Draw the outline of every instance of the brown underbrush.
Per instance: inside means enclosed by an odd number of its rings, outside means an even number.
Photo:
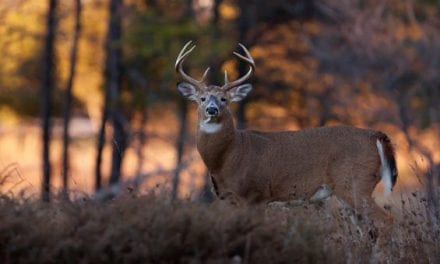
[[[358,217],[353,217],[349,210],[332,198],[324,204],[303,204],[292,206],[233,207],[220,203],[205,204],[187,201],[170,202],[161,195],[126,195],[104,202],[89,198],[73,201],[55,200],[50,203],[2,196],[0,200],[0,263],[7,263],[370,263],[374,256],[374,238],[369,231],[372,227]],[[402,217],[397,217],[388,248],[384,249],[386,260],[390,263],[440,263],[439,226],[430,215],[416,194],[410,198],[419,207],[409,206],[406,200],[402,205]]]

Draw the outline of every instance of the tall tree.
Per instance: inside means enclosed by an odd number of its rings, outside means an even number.
[[[179,116],[179,133],[177,137],[176,144],[176,166],[172,183],[172,199],[175,200],[178,195],[178,191],[180,180],[180,175],[182,168],[182,161],[184,146],[185,139],[186,135],[187,119],[187,110],[188,112],[187,102],[180,98],[179,103],[179,110],[178,108]]]
[[[68,195],[68,182],[69,160],[69,144],[70,140],[69,133],[69,127],[71,114],[72,94],[72,89],[74,82],[76,65],[77,59],[78,43],[81,26],[81,0],[75,0],[75,28],[74,26],[72,45],[70,52],[70,62],[69,73],[66,88],[64,103],[65,103],[63,123],[63,143],[62,170],[63,190],[63,194],[67,199]]]
[[[102,168],[101,168],[103,156],[103,150],[105,142],[105,129],[108,118],[108,93],[106,90],[105,95],[104,104],[100,127],[99,130],[97,140],[97,154],[95,164],[95,191],[99,191],[102,187]]]
[[[139,176],[142,174],[144,161],[144,154],[143,150],[146,144],[147,138],[147,134],[146,127],[148,119],[148,83],[146,78],[136,69],[132,69],[128,71],[128,76],[135,85],[139,87],[139,97],[143,99],[140,100],[140,119],[139,126],[136,133],[137,137],[136,152],[137,156],[136,175]]]
[[[219,42],[222,38],[220,27],[220,21],[221,17],[220,12],[220,6],[223,0],[214,0],[212,10],[212,18],[210,22],[210,29],[211,37],[214,42]],[[222,62],[218,55],[218,49],[211,49],[210,60],[210,67],[209,82],[212,84],[219,84],[224,80],[220,77],[224,77],[220,73],[221,66]]]
[[[183,155],[185,138],[186,134],[187,126],[187,114],[188,108],[186,100],[180,99],[179,102],[178,113],[179,111],[179,130],[176,142],[176,165],[172,181],[172,199],[175,200],[178,196],[178,192],[180,181],[180,174],[182,167],[182,159]],[[184,19],[193,19],[194,15],[192,3],[192,0],[186,0],[185,4],[186,6],[186,15],[183,16]]]
[[[43,169],[42,192],[42,200],[48,202],[50,199],[50,189],[51,171],[50,156],[51,120],[50,120],[52,104],[51,95],[54,88],[54,63],[55,51],[54,47],[56,27],[56,16],[57,0],[49,0],[49,2],[46,25],[47,27],[44,50],[43,61],[43,67],[42,86],[41,90],[42,96],[41,104],[42,134],[43,150],[42,157]]]
[[[116,183],[120,177],[123,154],[126,147],[125,119],[120,109],[119,96],[121,85],[122,74],[121,51],[120,43],[121,37],[121,11],[123,4],[123,0],[110,0],[109,5],[110,12],[108,24],[108,30],[106,43],[106,47],[105,78],[105,91],[104,106],[98,138],[98,150],[95,170],[96,174],[95,188],[98,190],[102,187],[102,173],[101,168],[103,149],[105,141],[105,130],[106,124],[109,118],[112,120],[113,132],[112,165],[110,179],[110,184]]]
[[[252,27],[255,23],[256,17],[255,3],[243,0],[239,0],[238,4],[240,11],[240,16],[237,17],[238,42],[243,44],[249,48],[253,44],[249,39],[249,32]],[[245,108],[249,98],[245,98],[245,99],[239,102],[237,107],[236,114],[237,128],[241,129],[246,128],[246,123]],[[245,63],[240,60],[237,66],[237,70],[239,74],[239,76],[243,76],[247,71],[248,67]]]

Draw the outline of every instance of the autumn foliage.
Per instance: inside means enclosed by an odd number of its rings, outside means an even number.
[[[434,0],[341,1],[225,0],[124,0],[58,1],[54,18],[53,53],[46,60],[43,55],[47,40],[48,0],[19,0],[0,2],[0,235],[0,263],[119,262],[167,263],[172,262],[246,263],[345,262],[368,263],[374,256],[374,236],[369,221],[353,215],[349,208],[333,198],[325,203],[275,207],[231,208],[222,204],[199,204],[201,190],[209,192],[206,170],[195,148],[195,108],[180,101],[176,88],[175,59],[184,43],[191,39],[198,46],[184,67],[193,77],[201,76],[206,67],[211,66],[210,82],[221,85],[225,69],[232,80],[244,69],[232,54],[240,41],[248,47],[256,63],[252,93],[244,103],[232,107],[241,126],[261,130],[293,130],[311,127],[344,124],[381,130],[390,136],[396,150],[399,179],[391,197],[382,197],[380,185],[373,196],[395,217],[390,246],[385,249],[391,263],[439,263],[440,170],[440,4]],[[44,105],[42,68],[53,62],[50,98],[50,140],[42,143],[40,114]],[[48,197],[52,194],[53,202],[45,203],[38,201],[42,184],[42,149],[45,142],[50,149],[48,157],[51,169]],[[63,134],[64,100],[68,83],[72,83],[70,129]],[[97,142],[100,129],[102,133],[101,192],[96,192]],[[62,135],[70,135],[68,169],[62,174]],[[113,116],[101,123],[106,96],[115,82],[119,87],[108,102]],[[117,57],[118,76],[109,74],[110,54]],[[112,167],[115,163],[120,173],[109,187]],[[109,38],[112,20],[121,31]],[[171,191],[176,193],[176,201],[170,201]],[[67,188],[62,196],[63,175]],[[121,5],[111,11],[111,2]],[[81,3],[81,9],[76,9],[74,3]]]

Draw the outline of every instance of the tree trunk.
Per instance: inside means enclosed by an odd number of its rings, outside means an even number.
[[[136,138],[136,150],[135,148],[137,158],[136,173],[136,178],[140,178],[140,175],[142,175],[145,156],[144,155],[144,148],[146,144],[147,140],[147,133],[146,128],[148,120],[148,105],[149,101],[147,80],[142,73],[134,69],[126,70],[129,77],[135,85],[139,87],[140,92],[140,96],[143,98],[141,108],[141,112],[140,123],[135,134]],[[141,182],[135,180],[133,188],[137,190]]]
[[[111,8],[111,17],[109,23],[109,30],[108,65],[108,80],[110,91],[111,100],[110,101],[110,112],[112,120],[113,131],[112,164],[110,178],[110,184],[114,184],[118,182],[120,178],[123,158],[126,147],[127,136],[125,127],[126,121],[121,109],[119,97],[121,88],[122,74],[122,62],[121,60],[122,50],[119,44],[121,40],[121,18],[122,0],[111,0],[110,10]]]
[[[219,85],[224,80],[220,77],[221,63],[216,49],[212,49],[210,57],[210,73],[208,79],[210,84],[215,84]],[[213,15],[211,23],[211,33],[213,41],[217,41],[221,40],[221,32],[219,26],[220,17],[220,13],[219,8],[222,0],[214,0],[213,9]]]
[[[109,183],[110,185],[115,184],[119,182],[121,176],[122,164],[123,158],[127,144],[127,135],[125,126],[127,122],[124,116],[118,107],[115,105],[112,111],[113,138],[113,140],[111,171]]]
[[[138,131],[138,143],[137,154],[138,158],[137,165],[137,173],[138,175],[142,174],[143,168],[144,158],[144,154],[143,150],[145,146],[147,141],[147,137],[146,128],[148,117],[148,110],[147,106],[148,104],[146,98],[145,100],[142,109],[141,119]],[[142,87],[143,91],[142,97],[143,95],[145,99],[146,97],[147,99],[147,91],[146,87]]]
[[[119,94],[121,86],[122,67],[121,64],[121,49],[118,42],[121,40],[121,18],[122,0],[110,0],[110,11],[106,47],[106,54],[107,52],[105,67],[105,91],[104,106],[100,129],[98,137],[97,157],[96,162],[95,189],[98,190],[102,187],[102,173],[101,168],[103,149],[105,142],[105,130],[106,124],[109,118],[112,120],[113,130],[112,166],[111,168],[110,183],[116,183],[119,179],[123,155],[126,145],[125,120],[119,106]]]
[[[73,36],[73,40],[71,49],[70,54],[70,61],[69,76],[68,78],[65,96],[65,105],[63,123],[63,144],[62,169],[63,191],[64,198],[68,198],[68,182],[69,160],[69,143],[70,139],[69,134],[69,126],[71,114],[72,94],[72,89],[75,76],[76,63],[77,57],[78,45],[78,41],[80,32],[81,4],[81,0],[75,0],[75,26]]]
[[[101,167],[103,156],[103,150],[105,142],[105,131],[106,123],[108,119],[108,108],[109,94],[106,90],[105,94],[103,110],[101,121],[100,129],[99,129],[97,141],[97,155],[95,165],[95,192],[99,191],[102,187],[102,171]]]
[[[144,162],[145,158],[144,154],[144,150],[147,140],[147,136],[146,127],[148,119],[147,105],[146,101],[141,110],[142,111],[140,124],[137,132],[138,138],[137,146],[136,149],[137,161],[136,170],[136,174],[135,179],[138,179],[143,174]],[[134,183],[133,188],[136,192],[137,191],[139,190],[139,186],[143,182],[135,180]],[[143,95],[146,96],[146,94]]]
[[[179,116],[179,130],[176,142],[176,165],[175,170],[172,181],[172,200],[176,200],[178,196],[178,192],[180,180],[180,174],[182,167],[181,163],[182,161],[184,145],[185,135],[186,137],[187,117],[187,101],[179,97],[179,110],[178,108]],[[183,18],[193,18],[194,14],[192,6],[192,0],[186,0],[186,14]]]
[[[187,120],[187,100],[180,98],[179,103],[179,132],[176,142],[176,164],[175,171],[172,183],[172,198],[173,200],[177,199],[180,180],[181,164],[183,155],[184,143],[186,134]]]
[[[255,12],[253,4],[247,1],[243,0],[239,0],[238,3],[241,15],[237,19],[237,25],[239,36],[238,42],[243,44],[249,48],[250,44],[248,38],[248,33],[254,23],[255,17]],[[248,98],[246,98],[239,102],[236,112],[236,125],[238,129],[242,129],[246,128],[247,124],[245,113]],[[237,68],[239,76],[243,76],[248,70],[248,65],[240,59]]]
[[[49,5],[47,17],[47,32],[44,51],[43,64],[44,66],[42,82],[42,92],[41,109],[42,129],[43,155],[42,159],[43,167],[42,194],[42,200],[48,202],[50,199],[50,185],[51,175],[50,152],[50,141],[51,135],[50,131],[51,125],[50,118],[52,105],[51,94],[54,87],[54,58],[55,54],[54,46],[56,27],[56,14],[57,0],[49,0]]]

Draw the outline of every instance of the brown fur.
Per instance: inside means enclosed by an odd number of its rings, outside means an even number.
[[[222,115],[220,121],[223,127],[219,132],[211,134],[205,133],[199,130],[197,134],[197,148],[215,183],[215,191],[220,199],[225,199],[234,204],[239,203],[254,203],[308,199],[324,184],[330,188],[335,196],[343,200],[358,212],[362,213],[380,229],[381,245],[388,239],[389,227],[393,219],[375,203],[371,195],[375,187],[381,179],[380,173],[381,163],[376,143],[378,139],[383,145],[385,156],[392,172],[392,183],[395,184],[397,176],[393,148],[389,139],[383,132],[346,126],[332,126],[285,132],[263,132],[248,130],[238,130],[234,128],[232,116],[228,108],[221,109]]]
[[[306,198],[310,198],[322,184],[326,184],[337,193],[343,192],[345,196],[349,196],[358,189],[365,189],[369,196],[380,179],[379,170],[381,165],[375,141],[379,139],[383,142],[388,157],[393,157],[388,142],[382,140],[382,133],[374,131],[345,126],[324,127],[293,132],[274,132],[270,133],[244,130],[235,130],[230,121],[226,121],[220,132],[212,134],[198,132],[197,145],[202,158],[215,181],[220,195],[224,192],[232,192],[250,202],[257,202]],[[346,197],[349,203],[353,197]]]
[[[391,188],[395,184],[397,173],[393,149],[388,137],[382,132],[346,126],[323,127],[292,132],[263,132],[247,130],[236,130],[229,107],[229,102],[242,100],[252,88],[250,84],[243,84],[253,71],[255,64],[250,54],[244,46],[240,44],[247,56],[235,54],[250,65],[250,71],[235,82],[229,82],[225,73],[225,86],[208,85],[204,82],[208,69],[199,82],[183,72],[182,62],[194,48],[187,49],[192,42],[188,42],[179,54],[176,63],[176,69],[187,82],[179,83],[177,87],[181,94],[189,99],[198,102],[198,123],[197,144],[198,150],[211,175],[214,185],[215,191],[221,199],[226,199],[233,203],[256,203],[278,201],[323,199],[332,193],[349,204],[358,212],[363,208],[367,208],[367,216],[377,223],[379,227],[387,226],[391,220],[375,203],[371,196],[375,187],[380,180],[382,172],[391,172]],[[381,144],[382,159],[377,146],[378,140]]]

